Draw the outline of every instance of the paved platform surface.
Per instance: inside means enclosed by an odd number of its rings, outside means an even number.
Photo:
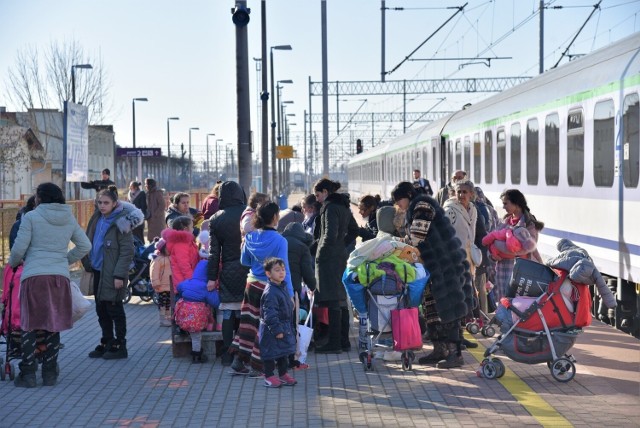
[[[375,372],[364,372],[355,352],[332,355],[309,355],[310,369],[293,372],[300,383],[294,387],[266,389],[260,380],[230,375],[218,360],[201,365],[192,365],[190,359],[172,359],[169,328],[157,326],[157,308],[134,297],[126,307],[128,319],[129,359],[113,361],[87,358],[87,354],[97,344],[100,335],[96,315],[91,311],[73,329],[62,334],[64,348],[60,354],[60,379],[55,387],[42,387],[38,371],[38,388],[18,389],[9,381],[0,382],[0,393],[3,398],[0,413],[0,427],[71,426],[113,427],[196,426],[218,427],[263,426],[268,427],[409,426],[602,426],[631,427],[640,425],[640,346],[638,341],[599,323],[585,330],[572,351],[578,361],[576,379],[565,384],[554,381],[545,364],[525,365],[502,358],[508,369],[501,381],[476,377],[478,362],[472,353],[464,351],[465,366],[453,371],[415,364],[412,371],[403,372],[400,364],[374,360]],[[481,339],[480,350],[493,339]]]

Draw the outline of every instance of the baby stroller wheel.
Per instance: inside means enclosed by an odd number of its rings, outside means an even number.
[[[151,301],[153,297],[154,296],[146,295],[141,295],[140,298],[142,301],[147,302]]]
[[[497,370],[496,377],[496,378],[500,378],[503,377],[506,371],[506,368],[504,364],[500,359],[496,358],[492,358],[491,362],[495,365]]]
[[[562,382],[568,382],[572,380],[575,376],[576,370],[575,365],[572,361],[565,357],[561,357],[551,363],[550,371],[555,380]]]
[[[122,301],[123,301],[123,305],[124,304],[128,303],[131,299],[132,295],[132,289],[130,284],[125,290],[125,296]]]
[[[480,328],[477,323],[473,322],[471,322],[466,325],[466,327],[467,331],[471,334],[475,335],[476,334],[480,331]]]
[[[413,370],[412,369],[412,363],[415,357],[412,351],[404,351],[402,354],[402,367],[403,371]]]
[[[153,294],[152,298],[153,302],[155,305],[159,305],[159,297],[158,293],[154,291]]]
[[[490,326],[486,326],[482,328],[481,332],[484,337],[492,337],[494,336],[496,332],[494,327]]]
[[[485,378],[489,379],[493,379],[497,377],[498,369],[495,363],[491,361],[488,361],[482,365],[482,373]]]

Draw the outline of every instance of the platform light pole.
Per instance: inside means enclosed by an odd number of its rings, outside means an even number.
[[[211,180],[210,179],[210,164],[209,145],[209,136],[215,136],[215,133],[208,133],[206,136],[206,152],[207,152],[206,156],[207,168],[206,167],[207,173],[207,181]]]
[[[170,161],[170,121],[174,120],[178,120],[181,118],[177,117],[170,117],[168,118],[167,119],[167,182],[166,186],[168,191],[170,188],[171,172]]]
[[[136,147],[136,127],[135,104],[136,101],[147,102],[148,100],[145,96],[140,98],[132,98],[132,127],[133,137],[132,141],[134,150]],[[137,165],[137,180],[141,180],[142,176],[142,157],[136,155]]]
[[[216,139],[216,156],[215,160],[216,176],[216,181],[220,179],[220,176],[218,166],[219,153],[218,149],[219,145],[218,142],[224,142],[224,140],[222,139]]]
[[[192,184],[192,142],[191,138],[193,129],[194,130],[199,130],[199,127],[193,127],[189,128],[189,190],[191,190]]]
[[[82,69],[93,69],[92,65],[90,64],[76,64],[71,66],[71,70],[72,90],[72,102],[76,104],[75,87],[75,69],[79,68]]]
[[[284,87],[279,84],[291,84],[294,82],[289,79],[277,81],[276,89],[277,107],[278,107],[277,114],[277,146],[281,145],[282,137],[281,125],[282,117],[282,104],[280,100],[281,89]],[[279,195],[282,185],[282,160],[278,160],[277,165],[278,180],[277,182],[279,186],[278,191],[275,195]],[[294,101],[288,101],[287,104],[291,104]],[[275,157],[275,150],[274,155]]]
[[[272,194],[274,198],[277,196],[277,177],[276,154],[276,115],[274,93],[275,95],[274,84],[275,86],[274,73],[274,69],[273,50],[292,50],[291,45],[277,45],[270,47],[270,60],[271,94],[271,111],[272,115],[271,128],[271,141],[272,155],[271,159],[272,173]]]

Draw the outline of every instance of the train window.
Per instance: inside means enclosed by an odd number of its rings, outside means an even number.
[[[640,142],[640,100],[638,94],[630,94],[625,97],[623,108],[623,174],[625,187],[637,187],[639,182]]]
[[[384,182],[385,180],[386,175],[385,174],[385,161],[383,157],[380,162],[380,172],[381,176],[379,181],[380,181]]]
[[[461,140],[458,138],[455,143],[455,166],[456,170],[462,169],[462,153]]]
[[[582,186],[584,179],[584,137],[583,114],[582,110],[578,109],[569,112],[567,120],[567,177],[569,186]]]
[[[448,169],[448,177],[450,177],[453,175],[454,165],[454,149],[453,144],[450,139],[447,142],[447,146],[449,147],[447,163]]]
[[[493,170],[492,157],[493,142],[492,141],[492,133],[489,129],[489,131],[485,131],[485,184],[492,184],[492,174]]]
[[[429,149],[428,147],[424,147],[422,157],[422,161],[421,170],[422,176],[428,179],[429,168],[428,161],[428,155]]]
[[[496,139],[497,165],[497,179],[499,184],[504,184],[506,180],[506,136],[504,128],[500,128],[497,130]]]
[[[546,117],[545,122],[545,179],[547,185],[558,185],[559,175],[559,118],[558,114],[551,114]]]
[[[515,123],[511,125],[510,150],[511,164],[511,184],[520,184],[521,178],[521,127],[520,123]]]
[[[526,146],[527,183],[530,185],[538,185],[539,167],[539,150],[538,146],[539,142],[539,127],[537,119],[530,119],[527,123]]]
[[[474,164],[473,171],[474,181],[477,185],[481,180],[481,148],[480,133],[475,133],[474,136]]]
[[[614,127],[614,104],[612,100],[596,103],[594,111],[594,152],[593,156],[594,162],[594,179],[596,186],[603,187],[610,187],[613,185],[615,164],[614,159],[615,130]]]
[[[434,143],[434,146],[432,148],[432,177],[435,182],[436,178],[436,174],[438,173],[439,175],[439,171],[436,170],[437,166],[436,146]]]
[[[464,145],[463,149],[464,157],[464,167],[467,172],[468,172],[469,176],[471,175],[471,170],[470,149],[470,138],[471,137],[467,136],[464,139]]]

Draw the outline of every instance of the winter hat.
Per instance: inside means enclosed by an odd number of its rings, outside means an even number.
[[[198,240],[205,248],[209,248],[209,242],[210,240],[209,231],[205,230],[202,230],[198,236]]]
[[[157,252],[161,252],[162,250],[166,245],[166,240],[163,238],[159,238],[155,243],[155,248]]]
[[[379,230],[387,233],[392,234],[395,232],[395,228],[393,222],[395,214],[395,209],[391,206],[383,206],[377,210],[376,215],[377,225]]]

